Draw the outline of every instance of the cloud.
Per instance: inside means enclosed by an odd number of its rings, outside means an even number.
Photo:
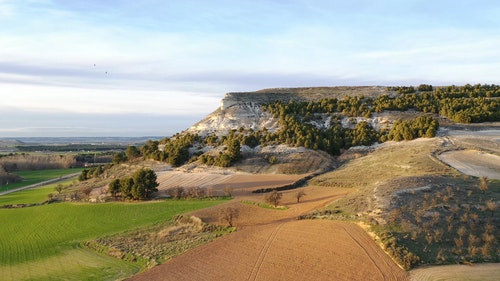
[[[121,114],[127,113],[166,114],[172,114],[182,116],[190,115],[193,111],[202,114],[207,114],[218,106],[220,98],[202,95],[198,93],[169,91],[152,91],[91,89],[67,87],[37,86],[12,84],[2,87],[2,93],[6,96],[2,100],[1,108],[12,108],[25,109],[34,112],[64,112],[69,113],[74,112],[78,113]]]
[[[63,136],[75,137],[80,136],[169,136],[186,129],[198,121],[204,116],[196,114],[191,114],[180,116],[166,112],[163,114],[136,113],[132,114],[110,114],[86,113],[41,112],[32,112],[28,110],[10,109],[2,109],[2,113],[10,115],[10,119],[0,119],[0,137],[19,137],[42,136],[62,137]]]

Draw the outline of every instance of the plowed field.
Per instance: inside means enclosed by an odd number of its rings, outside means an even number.
[[[407,280],[407,274],[395,264],[359,226],[347,222],[324,220],[296,220],[297,216],[322,207],[346,195],[351,189],[310,186],[303,189],[307,195],[297,204],[295,196],[297,190],[284,191],[281,205],[288,206],[287,210],[280,210],[263,208],[249,202],[262,203],[264,195],[251,193],[255,189],[294,181],[298,178],[282,175],[235,175],[214,186],[229,185],[234,188],[236,199],[225,204],[192,213],[207,222],[218,223],[219,208],[230,206],[239,209],[239,216],[234,223],[238,228],[236,232],[188,252],[150,270],[131,278],[131,280]]]

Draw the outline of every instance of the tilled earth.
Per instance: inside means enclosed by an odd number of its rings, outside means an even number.
[[[326,220],[296,220],[297,216],[322,207],[346,195],[351,189],[334,188],[310,186],[303,189],[307,195],[297,204],[295,195],[297,190],[284,191],[281,203],[289,208],[282,210],[264,208],[243,202],[263,202],[263,195],[251,193],[257,187],[252,187],[239,180],[240,186],[236,186],[236,198],[228,203],[192,213],[208,223],[218,222],[219,209],[230,206],[239,209],[239,217],[233,222],[239,229],[234,233],[230,234],[188,252],[152,269],[131,278],[131,280],[407,280],[407,273],[398,267],[384,251],[358,226],[349,222]]]

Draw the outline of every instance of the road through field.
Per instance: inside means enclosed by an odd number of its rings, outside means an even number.
[[[234,223],[238,227],[237,231],[195,249],[131,278],[130,280],[406,280],[408,275],[391,260],[362,228],[349,222],[326,220],[296,220],[297,216],[319,208],[345,196],[351,189],[310,186],[303,189],[307,195],[297,204],[295,195],[297,190],[284,191],[281,204],[289,208],[285,210],[263,208],[247,202],[262,202],[264,195],[251,193],[249,185],[237,188],[236,199],[226,204],[192,213],[208,222],[216,222],[219,209],[230,206],[239,209],[239,216]]]
[[[79,172],[80,173],[75,173],[58,177],[59,178],[52,179],[34,184],[9,190],[1,192],[0,191],[0,196],[11,193],[19,191],[28,189],[42,186],[50,184],[64,180],[74,177],[78,176],[81,173]]]

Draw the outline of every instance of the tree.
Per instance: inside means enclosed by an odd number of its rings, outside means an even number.
[[[132,177],[133,181],[133,185],[131,191],[133,199],[140,200],[147,199],[151,198],[153,193],[158,191],[157,186],[158,188],[157,177],[154,171],[150,169],[140,169],[134,173]]]
[[[79,181],[84,181],[88,179],[89,177],[89,170],[87,169],[83,169],[78,178]]]
[[[127,161],[127,157],[124,152],[119,152],[115,154],[114,153],[113,160],[113,164],[119,164]]]
[[[267,202],[271,204],[275,206],[273,207],[277,207],[279,204],[282,197],[282,193],[278,192],[279,191],[275,190],[265,196],[266,203]]]
[[[61,193],[65,188],[61,183],[60,183],[56,185],[55,189],[58,193],[58,197]]]
[[[132,187],[134,184],[134,182],[132,178],[121,178],[120,180],[120,184],[122,197],[126,199],[130,199],[133,198],[132,195]]]
[[[228,155],[232,163],[240,159],[241,157],[241,147],[240,142],[237,138],[233,138],[228,141],[227,152]]]
[[[307,194],[302,190],[300,190],[296,192],[295,196],[297,200],[297,203],[299,203],[301,198]]]
[[[239,216],[239,212],[238,209],[231,207],[227,207],[220,210],[220,221],[223,223],[227,223],[229,227],[232,227],[233,225],[233,220]]]
[[[111,195],[116,198],[118,194],[121,190],[121,186],[120,179],[114,179],[108,186],[108,190],[111,194]]]
[[[136,146],[128,146],[125,151],[125,154],[128,159],[134,159],[140,156],[142,154]]]
[[[141,148],[142,155],[143,155],[145,159],[152,158],[153,158],[155,154],[158,150],[158,146],[159,142],[158,141],[148,140]]]

